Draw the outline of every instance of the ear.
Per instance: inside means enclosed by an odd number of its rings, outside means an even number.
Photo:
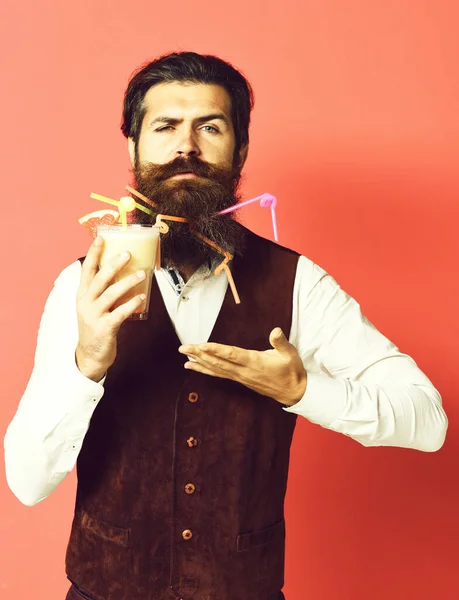
[[[242,169],[247,159],[248,153],[249,147],[248,149],[248,144],[245,145],[240,148],[239,153],[239,166],[242,171]]]
[[[135,162],[135,144],[134,139],[129,137],[128,140],[128,150],[131,164],[134,168]]]

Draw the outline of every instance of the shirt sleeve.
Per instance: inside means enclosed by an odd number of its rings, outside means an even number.
[[[359,304],[342,289],[332,277],[305,257],[300,257],[294,288],[293,313],[290,341],[298,349],[308,376],[306,391],[302,399],[295,405],[284,410],[300,415],[321,426],[346,435],[366,446],[396,446],[426,451],[436,451],[443,445],[448,423],[439,393],[411,357],[399,351],[397,347],[373,326],[361,312]]]
[[[103,381],[97,383],[85,377],[79,370],[75,361],[75,352],[78,340],[78,329],[76,307],[76,295],[80,280],[81,266],[78,261],[62,271],[57,279],[45,305],[39,328],[33,371],[16,413],[6,432],[4,443],[6,474],[9,487],[22,503],[32,506],[48,496],[74,467],[93,413],[104,392]]]

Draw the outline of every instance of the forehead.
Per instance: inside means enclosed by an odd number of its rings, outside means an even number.
[[[181,118],[188,117],[193,118],[209,112],[223,112],[231,120],[231,99],[228,92],[222,86],[212,84],[172,82],[158,84],[149,89],[144,98],[144,105],[146,110],[145,117],[152,117],[158,115]]]

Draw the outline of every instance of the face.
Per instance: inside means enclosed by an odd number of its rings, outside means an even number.
[[[144,102],[146,110],[137,147],[131,139],[129,143],[132,164],[141,163],[167,164],[178,157],[186,158],[195,157],[209,164],[224,167],[232,167],[234,158],[237,166],[241,169],[245,161],[247,152],[244,147],[235,158],[235,135],[231,117],[231,100],[227,91],[219,85],[195,84],[173,82],[153,86],[145,95]]]
[[[233,215],[216,216],[218,212],[238,202],[237,192],[241,170],[246,158],[246,148],[235,155],[235,136],[231,118],[231,100],[225,89],[216,85],[174,83],[153,86],[147,93],[144,99],[146,110],[137,147],[131,139],[129,147],[134,169],[135,184],[138,190],[158,205],[158,211],[165,215],[187,217],[187,223],[168,222],[170,230],[162,239],[162,256],[165,263],[179,268],[185,264],[196,266],[212,256],[213,250],[196,236],[196,232],[224,248],[238,253],[242,253],[244,232],[233,219]],[[136,217],[136,221],[145,222],[145,214],[140,212]]]

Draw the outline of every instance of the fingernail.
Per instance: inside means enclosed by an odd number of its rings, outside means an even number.
[[[145,276],[145,272],[143,271],[138,271],[136,274],[139,279],[143,279]]]
[[[140,298],[142,301],[146,300],[146,294],[142,294],[141,293]]]
[[[126,251],[121,254],[121,257],[124,259],[126,259],[130,257],[130,253]]]

